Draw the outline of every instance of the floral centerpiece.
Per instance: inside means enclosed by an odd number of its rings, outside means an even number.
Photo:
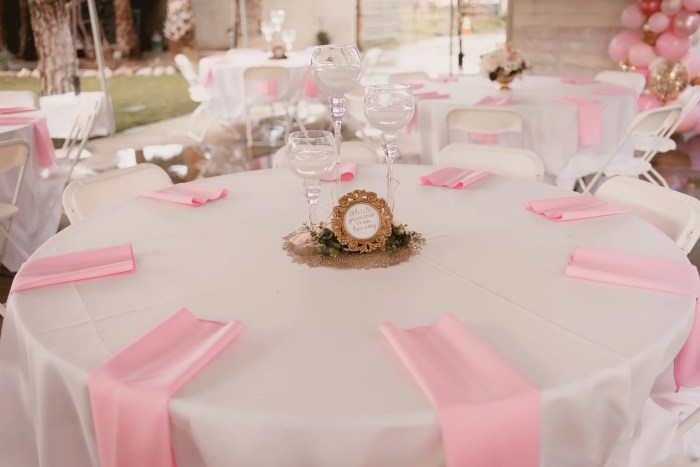
[[[495,81],[499,83],[501,89],[509,89],[508,84],[517,76],[530,67],[529,62],[525,55],[519,51],[513,50],[510,43],[506,43],[504,48],[493,51],[482,56],[481,65],[481,70],[491,81]]]

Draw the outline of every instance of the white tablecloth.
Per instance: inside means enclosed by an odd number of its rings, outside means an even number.
[[[366,270],[324,269],[293,263],[283,250],[281,237],[301,225],[307,213],[300,180],[284,169],[229,175],[200,182],[230,189],[229,197],[198,209],[139,198],[93,216],[60,232],[35,254],[39,256],[132,242],[138,268],[133,274],[21,292],[11,296],[0,343],[0,465],[31,466],[35,439],[42,467],[98,465],[87,388],[88,372],[183,306],[206,320],[241,320],[247,328],[236,342],[170,400],[171,428],[179,467],[248,466],[421,467],[441,465],[442,451],[437,421],[428,401],[381,336],[378,325],[386,320],[402,327],[426,325],[451,311],[542,392],[542,466],[626,466],[639,418],[655,377],[671,364],[689,332],[694,314],[694,298],[565,278],[563,272],[569,254],[579,245],[688,261],[682,251],[661,232],[630,214],[568,223],[552,223],[524,210],[523,200],[563,195],[557,187],[493,176],[464,191],[419,186],[418,179],[428,167],[398,165],[396,219],[423,233],[428,241],[420,255],[394,268]],[[346,191],[362,186],[384,195],[384,166],[360,166],[355,182],[341,184]],[[327,213],[329,185],[325,185],[320,211]],[[649,448],[656,456],[667,447],[655,442]]]
[[[0,130],[0,141],[19,139],[28,142],[31,149],[30,158],[24,178],[18,200],[19,212],[14,216],[11,227],[11,232],[13,236],[27,252],[31,254],[42,244],[57,232],[62,209],[61,198],[65,178],[56,173],[52,176],[48,177],[42,175],[47,175],[47,170],[43,170],[38,166],[33,129],[32,125],[1,125]],[[0,202],[11,202],[16,184],[17,176],[16,169],[0,175]],[[2,264],[12,271],[16,271],[24,260],[18,252],[8,243],[2,259]],[[20,115],[43,116],[41,110]],[[16,116],[21,114],[11,114]]]
[[[226,56],[228,61],[222,62],[222,57],[205,57],[200,62],[200,79],[212,97],[211,108],[214,113],[222,119],[235,120],[242,118],[245,112],[246,87],[244,77],[244,72],[247,68],[261,66],[279,66],[289,70],[289,79],[286,90],[280,90],[280,95],[284,95],[292,101],[300,95],[303,81],[310,64],[311,56],[304,52],[294,52],[288,53],[288,59],[270,59],[268,53],[246,49],[242,52],[235,49],[228,52]],[[211,70],[211,80],[204,77],[206,70]]]
[[[585,154],[597,160],[603,160],[619,143],[627,127],[636,114],[636,98],[631,95],[593,95],[592,89],[598,87],[616,87],[603,83],[580,85],[561,83],[559,78],[527,75],[511,83],[511,91],[498,91],[492,82],[481,76],[460,77],[459,82],[439,83],[432,82],[414,92],[437,91],[451,95],[446,99],[429,99],[417,100],[417,127],[420,140],[420,159],[422,163],[433,164],[439,150],[449,142],[446,121],[447,112],[458,106],[474,105],[486,96],[503,97],[508,92],[513,96],[510,105],[494,107],[501,109],[508,109],[518,112],[524,120],[523,147],[532,150],[544,160],[547,173],[555,177],[558,185],[571,189],[576,178],[582,174],[569,165],[570,158],[578,154]],[[600,144],[579,148],[577,126],[578,122],[576,105],[549,101],[551,97],[574,94],[599,100],[602,105],[601,139]],[[467,135],[453,134],[450,142],[468,142]],[[625,147],[622,156],[633,157],[631,147]],[[515,141],[508,141],[502,143],[515,145]]]

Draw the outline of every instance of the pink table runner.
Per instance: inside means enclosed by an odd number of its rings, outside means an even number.
[[[350,181],[354,180],[359,164],[357,163],[341,163],[340,168],[341,172],[340,177],[340,181]],[[320,181],[327,182],[335,182],[335,169],[333,169]]]
[[[36,117],[12,115],[13,116],[0,115],[0,126],[9,125],[27,125],[31,124],[33,126],[34,146],[36,153],[38,165],[43,168],[51,167],[57,162],[52,140],[46,125],[46,121],[44,117]]]
[[[93,370],[89,375],[88,382],[93,419],[101,467],[176,467],[171,441],[168,404],[171,397],[228,346],[244,328],[240,322],[224,323],[197,319],[184,308]]]
[[[625,210],[611,206],[599,199],[589,196],[573,196],[567,197],[526,201],[524,207],[528,210],[543,217],[556,222],[576,220],[613,215],[627,212]]]
[[[489,176],[491,172],[481,171],[475,171],[452,167],[446,167],[430,173],[420,178],[420,183],[424,185],[438,187],[454,189],[460,190],[472,185]]]
[[[476,103],[475,106],[508,106],[512,101],[512,94],[507,94],[506,96],[499,98],[495,98],[491,96],[487,96]],[[498,135],[490,133],[475,133],[473,132],[469,134],[469,140],[472,142],[494,144],[498,142]]]
[[[567,96],[554,97],[550,98],[551,101],[569,104],[573,104],[577,106],[578,135],[578,142],[579,146],[589,146],[599,144],[601,139],[602,111],[602,107],[599,101],[575,95],[565,95]]]
[[[198,207],[208,202],[224,198],[228,195],[228,190],[224,188],[220,188],[190,183],[180,183],[153,192],[141,194],[140,197],[159,200],[178,204],[182,204],[195,207]]]
[[[539,391],[521,376],[455,317],[448,314],[433,325],[402,330],[389,323],[382,324],[380,328],[385,337],[430,401],[438,415],[447,467],[536,467],[540,465],[540,414],[541,400]]]
[[[565,272],[567,276],[625,286],[647,289],[700,298],[700,279],[696,267],[691,264],[656,258],[581,247],[577,247],[570,258]],[[674,360],[674,375],[677,386],[694,387],[700,385],[700,307],[696,304],[695,319],[691,332],[683,347]]]

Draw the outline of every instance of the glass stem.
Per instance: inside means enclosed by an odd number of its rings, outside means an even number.
[[[318,203],[319,198],[321,193],[321,185],[319,179],[304,179],[303,184],[305,192],[306,197],[309,205],[309,228],[313,230],[316,228],[313,221],[313,216]]]
[[[393,161],[396,156],[398,147],[397,140],[397,131],[383,131],[381,137],[382,145],[386,159],[387,169],[387,174],[386,178],[387,182],[387,202],[392,212],[394,208],[393,185]]]
[[[339,198],[339,184],[341,176],[341,170],[340,147],[342,140],[342,121],[345,111],[345,102],[346,100],[344,96],[329,96],[329,109],[333,123],[334,136],[336,147],[336,165],[335,170],[336,180],[335,184],[336,198],[336,205]]]

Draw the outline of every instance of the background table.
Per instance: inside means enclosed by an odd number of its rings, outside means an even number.
[[[300,179],[283,169],[235,174],[201,182],[230,189],[228,198],[197,208],[138,198],[88,218],[60,232],[37,252],[37,256],[132,242],[138,269],[132,274],[12,294],[0,342],[0,456],[12,457],[6,465],[23,465],[17,457],[33,451],[30,441],[37,440],[43,467],[97,465],[87,387],[87,372],[184,306],[203,319],[241,320],[247,328],[234,344],[170,400],[170,414],[178,466],[439,466],[443,460],[438,425],[430,404],[379,333],[379,324],[388,321],[402,327],[426,325],[451,311],[542,392],[542,466],[624,466],[653,381],[669,365],[687,337],[694,315],[694,298],[566,278],[563,273],[569,254],[579,245],[688,261],[682,251],[659,231],[630,214],[568,223],[553,223],[524,210],[522,201],[564,194],[553,186],[493,176],[464,191],[419,186],[418,179],[429,167],[396,165],[395,174],[401,182],[396,194],[396,219],[423,233],[428,240],[421,254],[394,268],[367,270],[334,270],[293,263],[282,249],[282,236],[298,227],[307,217]],[[384,194],[384,166],[360,166],[355,182],[340,185],[346,190],[362,187]],[[324,185],[321,211],[327,213],[329,185]]]

